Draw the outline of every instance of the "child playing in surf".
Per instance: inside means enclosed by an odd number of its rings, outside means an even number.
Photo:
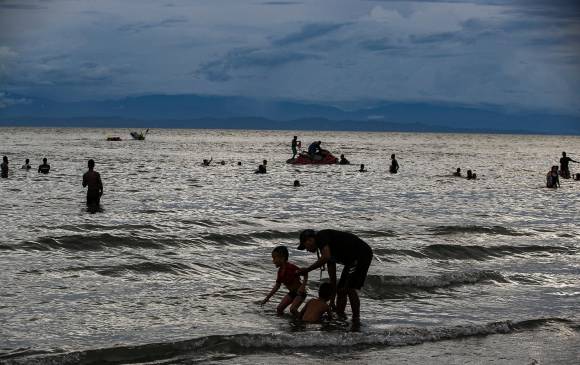
[[[319,289],[319,296],[317,299],[313,299],[309,300],[307,304],[303,308],[300,313],[299,318],[306,322],[318,322],[322,320],[324,314],[326,313],[329,319],[331,318],[330,307],[328,303],[332,296],[332,285],[329,283],[322,283]]]
[[[278,291],[283,283],[289,291],[284,297],[278,306],[277,309],[278,314],[282,314],[287,307],[291,304],[290,311],[294,316],[298,315],[298,307],[304,302],[306,295],[306,288],[307,276],[304,276],[304,281],[302,282],[297,274],[298,267],[288,261],[289,254],[288,249],[284,246],[277,246],[272,252],[272,260],[274,264],[278,269],[276,283],[270,292],[261,303],[262,305],[268,302],[271,297]]]

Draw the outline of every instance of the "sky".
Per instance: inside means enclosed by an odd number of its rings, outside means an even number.
[[[62,101],[112,99],[145,94],[181,94],[224,95],[309,101],[339,106],[359,106],[401,101],[499,106],[512,109],[537,110],[580,115],[580,3],[576,0],[414,1],[310,0],[306,1],[180,0],[0,0],[0,108],[26,101],[26,97],[39,97]]]

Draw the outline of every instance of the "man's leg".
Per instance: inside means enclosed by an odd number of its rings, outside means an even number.
[[[352,312],[352,320],[356,320],[360,319],[360,301],[357,290],[355,289],[349,288],[348,291],[348,297],[350,304]]]
[[[343,316],[345,315],[345,311],[347,300],[347,293],[345,289],[340,287],[337,291],[336,304],[336,311],[338,315]]]

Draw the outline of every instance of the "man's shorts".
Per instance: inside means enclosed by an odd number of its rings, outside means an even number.
[[[372,254],[367,257],[361,257],[350,263],[345,265],[342,271],[340,279],[337,286],[338,289],[360,289],[363,287],[372,259]]]

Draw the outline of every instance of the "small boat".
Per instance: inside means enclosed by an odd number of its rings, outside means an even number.
[[[319,154],[315,155],[312,159],[308,153],[302,153],[295,158],[287,160],[287,163],[296,165],[315,164],[335,164],[338,162],[338,158],[337,158],[329,152],[323,150],[323,153],[319,155]]]
[[[122,141],[121,137],[115,136],[110,136],[112,137],[107,137],[106,140],[109,141]]]
[[[141,132],[142,133],[139,133],[135,131],[131,132],[130,134],[134,140],[145,140],[145,138],[146,136],[149,131],[149,129],[147,129],[145,133]]]

